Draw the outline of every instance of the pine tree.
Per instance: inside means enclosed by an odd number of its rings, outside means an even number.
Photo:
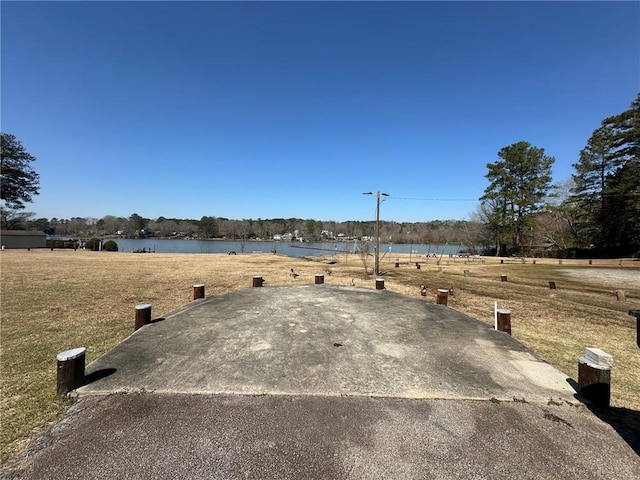
[[[611,128],[613,135],[612,147],[613,151],[613,156],[622,163],[633,159],[637,160],[640,159],[640,93],[631,104],[629,109],[619,114],[604,119],[602,123],[603,127]]]
[[[580,154],[580,161],[573,165],[576,171],[573,177],[575,183],[573,201],[579,213],[579,231],[585,245],[591,244],[604,248],[617,248],[625,250],[640,248],[637,238],[640,227],[640,215],[639,198],[640,178],[637,174],[640,162],[640,93],[625,112],[603,119],[601,127],[595,130]]]
[[[504,254],[506,250],[506,244],[510,243],[512,252],[520,252],[524,243],[523,233],[533,226],[534,218],[533,214],[540,209],[551,188],[551,167],[555,159],[544,154],[544,149],[532,146],[527,142],[521,141],[501,149],[498,154],[501,160],[487,164],[488,171],[486,178],[491,182],[480,201],[492,203],[493,207],[489,217],[489,227],[498,233],[500,240],[499,254]]]
[[[585,148],[580,151],[580,161],[573,165],[577,173],[572,176],[574,183],[575,204],[578,212],[580,238],[587,244],[603,245],[604,241],[603,223],[606,213],[605,202],[606,184],[607,176],[615,172],[621,163],[621,159],[615,156],[613,148],[614,136],[613,128],[606,126],[602,126],[594,131]]]

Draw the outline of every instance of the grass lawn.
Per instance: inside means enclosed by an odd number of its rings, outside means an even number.
[[[151,303],[156,318],[192,301],[193,284],[206,283],[206,296],[213,296],[251,287],[253,275],[263,275],[268,286],[314,282],[315,273],[325,273],[325,283],[375,288],[375,277],[365,273],[361,259],[354,255],[341,255],[333,265],[322,258],[298,259],[268,254],[250,254],[231,256],[223,254],[142,254],[74,251],[26,250],[5,250],[0,255],[1,304],[0,349],[2,460],[22,449],[45,427],[56,421],[64,411],[66,404],[55,396],[56,353],[80,346],[87,347],[87,363],[95,360],[132,333],[136,303]],[[640,308],[640,264],[631,260],[615,261],[594,260],[591,266],[586,261],[528,260],[524,264],[518,259],[489,259],[484,263],[457,258],[427,259],[406,254],[399,258],[400,266],[395,268],[396,257],[383,259],[385,287],[392,291],[421,299],[419,285],[428,285],[427,301],[434,301],[437,288],[454,288],[456,295],[448,300],[451,307],[493,325],[494,300],[512,311],[512,336],[570,377],[577,378],[577,359],[587,347],[598,347],[614,356],[615,364],[612,373],[612,405],[640,412],[640,349],[636,344],[635,318],[628,315],[628,310]],[[625,290],[627,302],[618,301],[614,293],[619,289]],[[288,276],[291,268],[301,275],[295,280]],[[549,280],[557,282],[557,290],[549,290]],[[508,275],[508,282],[499,281],[502,274]],[[421,261],[421,269],[416,269],[415,260]]]

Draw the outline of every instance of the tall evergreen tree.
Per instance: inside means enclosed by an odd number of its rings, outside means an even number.
[[[640,254],[640,162],[637,158],[629,160],[613,174],[609,176],[607,180],[608,194],[604,197],[607,215],[603,219],[603,231],[606,241],[605,246],[620,248],[620,254]]]
[[[612,145],[614,157],[620,160],[621,163],[634,159],[637,161],[640,157],[640,92],[631,104],[629,109],[619,114],[607,118],[602,121],[603,127],[611,128],[613,132],[613,140]]]
[[[600,245],[604,242],[603,224],[606,213],[605,203],[606,183],[608,175],[613,174],[623,161],[614,155],[613,143],[614,139],[614,133],[612,128],[608,126],[602,126],[594,131],[585,148],[580,151],[579,162],[573,165],[577,173],[572,176],[574,183],[573,192],[579,220],[579,237],[585,245],[593,243]]]
[[[573,177],[575,183],[573,201],[579,213],[578,229],[584,245],[592,244],[604,248],[638,249],[637,232],[640,227],[638,188],[640,184],[640,178],[636,175],[640,161],[640,93],[627,110],[603,120],[601,127],[595,130],[580,154],[580,161],[573,165],[576,171]]]
[[[486,176],[490,183],[480,200],[484,202],[492,202],[493,208],[489,216],[489,227],[497,231],[500,240],[499,253],[505,255],[508,242],[512,252],[520,252],[524,244],[524,232],[532,225],[534,218],[532,214],[540,209],[551,188],[551,167],[555,159],[544,154],[544,149],[536,147],[525,141],[521,141],[503,148],[498,153],[499,160],[494,163],[487,164],[488,172]]]

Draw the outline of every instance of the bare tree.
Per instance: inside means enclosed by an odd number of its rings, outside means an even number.
[[[362,262],[365,272],[365,276],[369,276],[369,263],[373,255],[371,251],[372,247],[371,241],[367,240],[365,241],[359,241],[356,245],[357,252]]]

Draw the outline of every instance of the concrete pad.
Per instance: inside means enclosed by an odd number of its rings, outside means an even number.
[[[141,329],[87,368],[87,373],[99,377],[101,372],[114,372],[78,390],[81,395],[121,392],[270,394],[275,395],[357,395],[404,398],[496,399],[511,400],[515,397],[529,401],[545,402],[551,398],[573,399],[574,392],[566,376],[533,354],[508,335],[494,330],[489,326],[444,306],[384,291],[322,285],[258,288],[197,301]]]
[[[640,477],[640,463],[635,452],[620,440],[609,426],[573,406],[544,406],[512,402],[498,403],[463,400],[421,400],[355,397],[130,394],[82,398],[71,410],[68,416],[18,460],[6,469],[4,478],[37,479],[214,479],[391,479],[580,479],[635,480]]]

